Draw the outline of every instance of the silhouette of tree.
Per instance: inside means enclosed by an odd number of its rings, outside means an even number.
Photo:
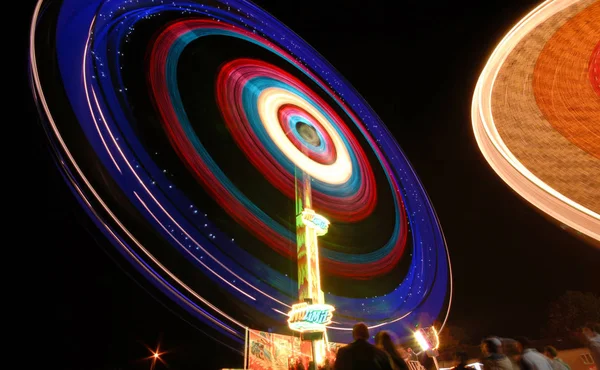
[[[452,360],[454,355],[458,351],[464,350],[470,342],[470,338],[468,334],[464,328],[457,326],[451,325],[447,325],[442,331],[439,336],[440,340],[440,346],[439,350],[440,354],[440,359],[445,360]]]
[[[573,337],[582,325],[589,321],[600,322],[600,296],[590,292],[568,291],[549,305],[547,324],[543,331],[544,335],[550,337],[563,337],[561,338]]]

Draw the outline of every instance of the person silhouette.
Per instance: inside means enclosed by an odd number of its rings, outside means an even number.
[[[339,349],[336,358],[334,366],[334,370],[392,370],[388,355],[382,350],[376,347],[368,342],[369,336],[369,331],[367,326],[363,323],[356,323],[353,328],[352,333],[354,341],[346,346]]]

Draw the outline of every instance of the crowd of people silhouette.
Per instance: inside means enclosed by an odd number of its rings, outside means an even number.
[[[328,360],[319,366],[311,362],[308,369],[304,369],[300,364],[292,370],[434,370],[435,366],[427,361],[425,356],[401,345],[394,334],[389,331],[380,331],[375,336],[375,344],[369,343],[370,334],[367,326],[363,323],[356,323],[353,328],[353,342],[339,349],[333,364]],[[559,357],[557,349],[552,346],[545,346],[539,350],[533,346],[531,341],[525,337],[516,337],[512,339],[491,336],[481,340],[481,356],[477,362],[486,370],[571,370],[571,366]],[[595,364],[600,364],[600,323],[587,323],[580,329],[587,341],[586,345],[589,350]],[[474,370],[473,365],[468,363],[470,358],[466,352],[456,352],[454,357],[456,364],[451,370]]]

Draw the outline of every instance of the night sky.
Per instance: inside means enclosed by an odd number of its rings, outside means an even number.
[[[471,130],[470,107],[475,82],[490,52],[509,27],[538,3],[526,0],[508,1],[354,1],[255,1],[306,40],[346,77],[386,123],[417,172],[437,212],[448,244],[454,276],[454,296],[448,324],[464,327],[475,341],[488,334],[511,337],[523,334],[538,339],[548,303],[568,290],[600,292],[600,251],[568,233],[527,204],[495,175],[480,153]],[[36,264],[35,274],[22,290],[28,292],[35,283],[40,291],[29,316],[36,323],[38,338],[60,369],[149,368],[149,349],[161,342],[165,360],[172,369],[211,369],[240,366],[243,358],[205,334],[216,334],[177,307],[138,275],[115,251],[87,217],[64,182],[53,161],[28,88],[25,51],[21,63],[24,116],[19,122],[20,136],[27,153],[22,189],[26,229],[41,239],[28,242],[35,252],[23,258],[24,264]],[[23,8],[21,39],[25,47],[32,5]],[[34,206],[35,214],[27,213]]]

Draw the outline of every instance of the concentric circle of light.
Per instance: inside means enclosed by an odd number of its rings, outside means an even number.
[[[352,171],[352,164],[347,150],[342,140],[322,114],[301,98],[285,90],[274,88],[269,88],[262,92],[258,100],[258,108],[261,120],[272,141],[274,142],[287,158],[313,178],[328,184],[337,185],[346,183],[350,178]],[[288,104],[299,107],[318,119],[316,120],[323,125],[332,139],[335,150],[338,156],[336,161],[330,165],[323,165],[312,160],[294,146],[287,138],[285,132],[282,131],[279,122],[277,113],[281,107]]]
[[[285,106],[279,109],[279,120],[282,129],[290,141],[301,151],[310,158],[322,164],[331,164],[338,158],[332,140],[321,125],[307,112],[297,107],[289,106]]]
[[[321,211],[340,220],[356,220],[363,219],[371,214],[377,196],[372,169],[355,137],[343,121],[327,103],[296,78],[277,67],[256,60],[240,59],[231,62],[222,67],[217,83],[218,102],[229,129],[236,142],[260,172],[283,193],[293,198],[295,173],[297,167],[306,172],[316,181],[313,185],[315,206]],[[322,139],[323,147],[313,148],[302,139],[295,126],[295,120],[303,120],[311,124]],[[289,123],[282,122],[282,112],[291,110],[295,112]]]
[[[538,208],[560,222],[589,237],[594,244],[600,241],[600,139],[600,127],[597,123],[600,116],[600,100],[592,71],[600,35],[600,3],[592,0],[546,1],[521,20],[505,37],[491,56],[478,81],[472,106],[472,117],[475,136],[482,152],[492,167],[513,189]]]
[[[294,188],[299,171],[310,176],[315,209],[332,221],[329,233],[320,239],[320,259],[327,303],[337,306],[330,339],[347,342],[352,324],[358,320],[379,328],[390,328],[402,334],[417,322],[426,325],[439,316],[445,317],[449,306],[450,268],[445,242],[434,211],[411,166],[374,112],[326,61],[298,37],[265,12],[245,1],[156,2],[151,0],[127,1],[91,1],[65,0],[61,2],[39,1],[31,29],[31,68],[34,88],[58,160],[71,187],[98,226],[139,271],[180,305],[230,336],[241,339],[244,326],[286,328],[285,314],[297,299]],[[363,296],[352,295],[360,287]]]

